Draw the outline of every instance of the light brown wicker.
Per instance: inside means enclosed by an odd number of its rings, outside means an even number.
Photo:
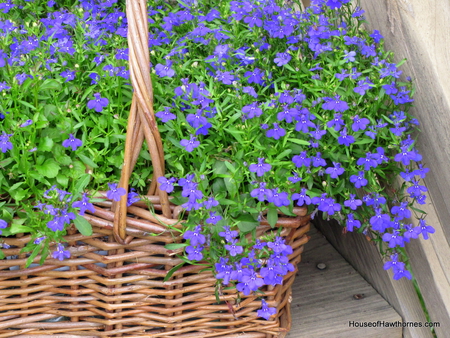
[[[178,219],[181,209],[171,203],[167,193],[159,189],[154,178],[147,194],[156,212],[149,211],[146,203],[138,202],[127,208],[125,197],[118,203],[105,200],[95,205],[95,213],[84,216],[93,226],[93,236],[83,236],[71,225],[66,237],[71,255],[70,259],[63,261],[48,258],[43,265],[39,265],[39,255],[30,267],[24,268],[28,254],[19,252],[30,240],[29,235],[3,239],[12,248],[3,250],[7,258],[0,261],[0,337],[229,337],[259,338],[284,337],[291,324],[290,306],[292,285],[297,270],[285,275],[283,285],[263,288],[264,296],[270,307],[277,307],[277,314],[267,321],[257,317],[256,311],[261,307],[260,295],[246,296],[220,286],[211,270],[205,270],[205,265],[188,265],[176,270],[168,280],[163,281],[170,269],[182,262],[176,255],[179,251],[167,250],[164,245],[183,241],[178,232],[173,232],[167,225],[180,229],[183,221]],[[164,158],[162,144],[154,116],[148,45],[147,9],[145,0],[127,0],[127,9],[130,71],[134,92],[127,133],[124,160],[120,185],[127,190],[129,178],[145,138],[153,163],[155,177],[164,176]],[[295,251],[288,258],[295,267],[299,262],[304,243],[308,242],[309,217],[305,208],[295,208],[296,217],[280,217],[276,226],[283,228],[281,234]],[[263,220],[257,230],[257,236],[262,236],[273,229]]]

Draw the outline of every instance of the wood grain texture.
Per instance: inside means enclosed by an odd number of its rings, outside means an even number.
[[[401,317],[397,313],[345,260],[332,246],[316,228],[312,227],[310,232],[311,238],[302,255],[302,261],[299,265],[299,271],[297,279],[293,286],[292,323],[291,331],[286,338],[321,338],[325,337],[340,338],[402,338],[402,327],[349,327],[349,321],[360,322],[394,322],[401,321]],[[315,266],[319,263],[326,264],[326,269],[320,270]],[[353,295],[365,295],[360,299],[355,299]]]
[[[431,169],[426,181],[432,203],[425,206],[428,213],[428,222],[437,230],[430,242],[414,242],[407,248],[412,258],[412,265],[432,321],[438,321],[441,325],[436,331],[438,337],[450,337],[450,312],[449,308],[450,270],[449,256],[450,230],[450,172],[448,168],[450,161],[450,50],[450,5],[448,1],[425,0],[361,0],[361,7],[366,10],[365,15],[369,23],[368,30],[378,29],[385,38],[385,48],[394,51],[396,63],[407,57],[407,61],[401,68],[404,74],[412,77],[416,86],[415,105],[411,112],[421,123],[417,147],[423,156],[423,162]]]
[[[383,268],[383,261],[377,247],[371,242],[367,241],[366,237],[361,234],[347,233],[343,236],[342,227],[335,222],[329,222],[321,220],[319,216],[314,219],[315,224],[330,242],[349,263],[393,306],[402,317],[404,321],[426,323],[426,318],[423,312],[417,295],[411,282],[404,279],[397,281],[393,281],[391,272],[386,272]],[[432,338],[431,330],[424,328],[405,328],[403,334],[404,338]]]

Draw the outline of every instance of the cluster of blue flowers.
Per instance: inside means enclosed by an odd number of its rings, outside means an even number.
[[[425,204],[427,190],[416,177],[424,178],[428,170],[420,162],[422,158],[409,134],[419,122],[405,113],[412,100],[410,86],[400,81],[401,71],[383,55],[381,34],[376,30],[371,34],[364,35],[358,30],[364,11],[359,8],[353,10],[342,0],[314,0],[307,12],[297,12],[273,2],[233,1],[229,4],[230,18],[224,18],[216,7],[193,14],[196,3],[188,1],[176,13],[170,12],[163,17],[164,25],[151,25],[151,46],[170,46],[171,50],[156,61],[155,72],[162,83],[173,88],[175,96],[171,106],[161,106],[156,114],[171,136],[187,135],[178,142],[193,159],[204,154],[203,150],[222,132],[225,113],[236,122],[241,129],[227,135],[239,143],[256,144],[254,150],[245,150],[253,155],[245,158],[246,176],[253,179],[253,186],[248,192],[260,206],[290,207],[293,203],[299,206],[309,206],[313,212],[320,211],[344,223],[348,231],[374,231],[385,242],[389,252],[397,257],[406,243],[422,234],[425,239],[435,230],[420,218],[420,226],[413,227],[409,220],[412,214],[406,210],[415,202]],[[234,281],[238,290],[250,293],[261,283],[270,284],[263,275],[268,267],[241,263],[236,257],[247,261],[258,255],[241,243],[237,233],[226,225],[217,229],[228,257],[216,264],[217,277],[227,285]],[[205,260],[204,248],[211,244],[210,221],[204,221],[204,226],[198,225],[185,233],[185,239],[191,241],[186,251],[190,260]],[[409,201],[390,199],[378,185],[386,167],[405,179]],[[182,186],[181,196],[189,199],[183,206],[191,211],[202,210],[202,199],[211,193],[198,187],[198,182]],[[279,158],[265,153],[290,141],[302,140],[301,146],[290,148],[290,165],[284,156],[283,168],[288,169],[285,184],[278,176]],[[236,45],[230,41],[230,26],[241,24],[250,32],[259,31],[258,42],[248,40],[246,44]],[[241,100],[240,112],[227,113],[222,103],[227,91]],[[216,85],[209,85],[204,75],[197,81],[182,72],[188,66],[202,69]],[[176,193],[175,179],[162,177],[158,181],[166,191]],[[199,50],[205,53],[202,60],[191,62],[184,56]],[[411,276],[401,263],[396,266],[404,270],[394,270],[395,279]],[[350,13],[353,21],[332,20],[333,15],[339,15],[339,11]],[[247,283],[232,277],[234,271],[244,268]],[[287,86],[276,80],[275,74],[286,77]],[[259,125],[261,137],[253,137],[254,125]],[[289,70],[297,76],[295,81],[289,82]],[[327,57],[335,60],[337,67],[326,63]],[[194,177],[191,170],[186,179],[191,182]],[[225,217],[217,208],[215,217]],[[309,83],[300,88],[295,85],[299,82]],[[174,127],[178,134],[171,133]]]
[[[194,0],[184,0],[175,10],[163,5],[149,8],[151,67],[158,84],[154,86],[156,115],[165,145],[168,175],[157,179],[160,188],[180,198],[190,218],[183,236],[187,243],[185,256],[192,261],[209,260],[222,284],[233,285],[246,296],[266,285],[281,284],[284,276],[294,269],[287,258],[293,251],[275,229],[268,237],[247,241],[245,235],[251,231],[234,227],[233,218],[243,214],[260,221],[266,207],[290,209],[293,205],[308,206],[313,215],[319,211],[342,222],[349,231],[373,231],[386,243],[391,259],[384,267],[394,269],[394,278],[412,278],[402,259],[403,247],[412,238],[427,237],[435,230],[421,219],[416,227],[411,224],[409,207],[414,203],[425,204],[426,188],[421,182],[429,171],[420,164],[421,158],[410,135],[418,122],[406,112],[412,100],[410,83],[401,81],[401,72],[382,49],[383,38],[379,32],[363,33],[360,28],[364,11],[351,6],[350,0],[313,0],[308,11],[299,12],[273,0],[256,1],[246,0],[218,3],[215,8]],[[69,85],[81,79],[96,88],[85,95],[82,109],[97,116],[111,112],[114,98],[99,84],[114,77],[126,82],[130,77],[126,62],[129,52],[125,47],[106,52],[110,39],[126,42],[127,24],[123,10],[114,6],[118,1],[80,0],[79,13],[69,12],[51,0],[46,5],[53,10],[39,20],[43,33],[41,37],[29,36],[27,27],[6,19],[0,21],[0,36],[9,39],[9,45],[0,50],[0,68],[13,67],[17,70],[11,80],[0,82],[0,94],[15,91],[40,77],[40,71],[47,70],[62,83]],[[76,216],[67,205],[71,202],[69,193],[52,187],[46,194],[54,196],[63,205],[39,204],[37,208],[53,218],[46,225],[52,232],[63,230]],[[406,198],[390,198],[378,184],[387,170],[402,177],[406,183]],[[95,55],[87,72],[74,65],[68,67],[65,58],[74,58],[81,48]],[[1,125],[0,148],[3,155],[14,150],[16,134],[12,128]],[[63,132],[69,135],[61,145],[74,151],[83,146],[83,141],[75,137],[82,122],[77,127]],[[126,192],[115,183],[110,183],[107,198],[118,201]],[[81,214],[94,208],[84,194],[81,200],[71,203]],[[258,316],[268,319],[276,312],[263,300]],[[0,104],[0,119],[9,122],[16,113],[8,114],[9,107]],[[6,14],[17,9],[17,5],[9,0],[0,5],[0,11]],[[67,258],[69,254],[60,243],[53,256],[58,259]],[[127,197],[127,205],[131,205],[140,199],[132,189]],[[23,118],[19,128],[28,128],[39,121]],[[208,248],[216,246],[222,256],[214,258]],[[71,34],[80,26],[84,34]],[[5,221],[0,220],[0,230],[6,227]],[[37,239],[37,244],[46,239],[45,235]],[[36,67],[25,67],[37,60]]]
[[[85,193],[83,194],[81,200],[76,201],[72,201],[72,194],[64,190],[57,188],[55,184],[54,186],[44,192],[43,197],[48,200],[48,203],[43,203],[39,202],[34,208],[40,210],[48,221],[46,223],[47,228],[51,232],[44,231],[34,239],[34,244],[39,245],[45,241],[51,241],[55,239],[55,235],[52,232],[64,231],[67,226],[71,224],[76,217],[76,209],[78,209],[78,215],[84,215],[87,210],[92,213],[96,212],[93,205]],[[57,247],[52,254],[53,258],[63,260],[70,257],[70,251],[65,249],[64,244],[60,243],[57,243]]]

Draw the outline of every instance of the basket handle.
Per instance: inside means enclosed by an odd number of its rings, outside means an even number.
[[[149,193],[152,194],[155,187],[160,197],[163,215],[168,218],[172,218],[167,192],[160,189],[160,185],[156,179],[164,175],[165,167],[162,140],[157,125],[153,108],[153,89],[150,74],[150,59],[148,41],[148,13],[146,0],[126,0],[126,13],[128,24],[129,67],[133,90],[133,94],[127,129],[124,160],[119,185],[128,193],[129,180],[143,143],[144,137],[147,143],[154,171]],[[123,244],[126,235],[127,193],[118,202],[113,204],[113,209],[115,213],[113,233],[116,241]]]

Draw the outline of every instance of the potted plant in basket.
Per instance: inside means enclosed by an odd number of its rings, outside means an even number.
[[[390,53],[383,50],[383,38],[378,31],[365,32],[363,11],[347,0],[315,0],[304,12],[295,4],[272,1],[225,1],[218,3],[185,0],[175,4],[161,3],[149,8],[149,40],[155,116],[164,146],[165,174],[158,177],[149,166],[149,155],[142,151],[130,180],[136,191],[128,192],[119,184],[121,157],[108,149],[121,152],[126,116],[131,89],[123,86],[128,80],[126,65],[129,51],[125,44],[127,22],[123,12],[112,7],[113,1],[101,10],[96,1],[82,1],[73,14],[61,6],[44,24],[48,28],[40,43],[50,48],[52,59],[37,53],[24,63],[27,67],[35,61],[63,71],[57,79],[44,79],[53,74],[40,68],[32,74],[20,73],[13,80],[0,82],[3,95],[0,146],[0,164],[10,176],[2,174],[1,194],[11,196],[2,202],[3,218],[0,222],[6,256],[11,248],[7,237],[19,233],[31,233],[31,239],[25,249],[28,267],[39,254],[41,264],[53,249],[52,258],[63,260],[72,254],[63,239],[71,222],[86,236],[93,234],[89,224],[82,216],[87,212],[96,214],[93,203],[105,204],[103,197],[117,202],[126,195],[129,205],[147,205],[152,211],[159,208],[158,201],[147,198],[145,188],[147,179],[171,196],[172,210],[178,205],[184,220],[167,227],[181,238],[165,247],[175,251],[181,261],[169,271],[169,277],[187,264],[198,264],[216,277],[216,294],[235,287],[243,296],[257,295],[262,301],[256,315],[269,321],[277,311],[259,290],[264,286],[272,288],[283,283],[283,278],[295,269],[289,258],[295,250],[288,245],[289,236],[280,224],[279,215],[297,217],[322,212],[324,217],[336,219],[349,231],[370,232],[391,259],[384,267],[394,269],[394,278],[410,277],[404,243],[434,231],[414,205],[424,203],[426,188],[420,184],[428,169],[423,167],[411,136],[419,122],[407,113],[412,101],[412,83],[408,77],[404,80]],[[24,51],[35,51],[36,36],[20,44],[14,34],[28,26],[15,27],[13,22],[2,21],[3,34],[7,37],[0,60],[8,59],[9,65],[2,69],[4,79],[11,79]],[[85,64],[74,64],[72,70],[65,69],[65,59],[57,54],[90,55]],[[75,37],[57,42],[69,31],[85,33],[92,40],[87,49]],[[386,178],[399,175],[405,180],[400,189],[392,191],[382,183]],[[94,21],[105,14],[104,24],[96,32],[90,23],[77,28],[80,16]],[[406,221],[411,215],[411,209],[420,219],[420,226],[415,228]],[[58,14],[69,20],[64,32],[56,25]],[[32,89],[34,96],[22,98],[22,85]],[[19,110],[24,107],[27,121],[18,126]],[[69,104],[60,109],[53,103],[63,98]],[[106,171],[97,168],[96,160],[112,167]],[[101,29],[115,33],[114,39],[104,41],[110,33],[101,34]],[[2,11],[17,10],[12,3]],[[24,185],[15,178],[27,176]],[[98,128],[102,125],[110,130],[105,133]],[[30,198],[39,199],[39,204],[30,203]],[[63,135],[56,127],[65,129],[68,135]],[[33,164],[38,172],[29,173]],[[57,110],[66,120],[54,115]],[[76,74],[80,79],[70,84]]]

